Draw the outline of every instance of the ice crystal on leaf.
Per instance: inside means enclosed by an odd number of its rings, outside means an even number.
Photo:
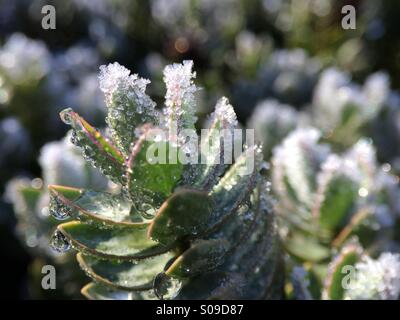
[[[195,94],[197,90],[193,80],[196,76],[196,72],[192,72],[193,65],[193,61],[185,61],[181,64],[174,64],[166,66],[164,70],[164,80],[166,87],[165,103],[166,107],[164,111],[164,127],[170,130],[170,134],[176,131],[178,135],[182,129],[192,129],[196,120]]]
[[[377,260],[372,259],[366,255],[363,260],[355,265],[355,276],[354,281],[346,292],[345,295],[345,299],[368,300],[393,300],[398,299],[400,292],[400,254],[382,253]]]
[[[112,137],[116,144],[125,154],[129,154],[130,150],[131,144],[135,139],[134,131],[140,124],[148,122],[154,124],[158,124],[158,117],[155,108],[155,104],[145,92],[147,84],[151,81],[138,77],[137,73],[132,75],[128,69],[115,62],[106,66],[104,65],[100,67],[100,88],[104,94],[108,111],[106,120],[111,132]]]

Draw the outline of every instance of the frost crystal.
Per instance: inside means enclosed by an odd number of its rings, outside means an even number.
[[[129,70],[123,66],[116,62],[105,66],[107,65],[100,66],[100,88],[105,94],[108,105],[112,103],[113,96],[116,94],[128,94],[130,89],[136,87],[143,92],[145,91],[147,84],[151,82],[145,79],[139,78],[137,74],[131,75]]]
[[[222,97],[217,103],[215,109],[215,117],[226,123],[229,128],[232,128],[236,126],[238,122],[237,119],[236,114],[232,106],[226,97]]]
[[[346,292],[344,297],[347,299],[370,300],[370,299],[379,300],[393,300],[399,298],[400,288],[400,254],[382,253],[378,259],[374,260],[368,257],[364,257],[362,262],[360,262],[355,265],[356,271],[354,282]]]
[[[106,66],[104,65],[100,67],[100,89],[104,92],[108,109],[107,123],[111,129],[111,135],[118,146],[127,154],[130,152],[130,145],[135,140],[134,129],[145,123],[150,123],[157,124],[157,115],[155,111],[155,104],[145,92],[147,84],[151,81],[145,79],[139,78],[137,74],[131,74],[128,69],[115,62]]]
[[[197,89],[192,79],[196,77],[196,72],[192,72],[193,62],[191,61],[185,61],[181,64],[174,64],[166,66],[164,70],[164,80],[167,89],[165,99],[165,104],[167,108],[164,109],[165,121],[164,126],[170,130],[176,128],[178,134],[183,129],[190,129],[194,128],[194,123],[196,122],[195,111],[196,110],[195,103],[195,97],[194,95]]]

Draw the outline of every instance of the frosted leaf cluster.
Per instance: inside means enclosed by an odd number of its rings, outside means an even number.
[[[339,156],[335,154],[330,154],[321,166],[321,171],[318,175],[317,180],[320,185],[324,185],[334,175],[343,175],[349,178],[361,187],[365,188],[367,190],[373,187],[373,183],[377,169],[375,150],[370,142],[364,139],[361,139],[349,150],[342,156]]]
[[[4,72],[9,79],[14,83],[19,83],[33,81],[38,81],[48,73],[50,67],[49,62],[49,53],[44,43],[40,41],[32,40],[28,38],[23,34],[15,33],[7,40],[0,52],[0,73]]]
[[[345,293],[345,298],[355,300],[391,300],[398,299],[400,292],[400,254],[382,253],[378,259],[374,260],[367,256],[364,257],[363,260],[355,265],[356,272],[354,282],[352,282],[350,288]]]
[[[145,92],[147,84],[151,81],[141,78],[136,74],[131,74],[131,71],[116,62],[111,64],[101,66],[99,78],[100,80],[100,88],[105,95],[106,104],[108,109],[108,113],[106,121],[110,129],[111,134],[118,147],[119,147],[129,155],[131,144],[135,138],[134,130],[140,125],[144,123],[151,123],[156,124],[156,117],[155,104]]]
[[[288,181],[297,192],[298,198],[305,204],[311,206],[313,199],[314,178],[315,172],[319,167],[321,163],[329,154],[329,149],[326,145],[318,144],[320,136],[319,131],[313,128],[299,128],[288,135],[281,145],[277,146],[274,150],[274,156],[272,161],[275,168],[273,175],[273,179],[276,183],[275,187],[281,192],[286,189],[283,183],[285,174]]]
[[[141,92],[145,91],[147,84],[151,82],[146,79],[139,78],[137,74],[131,74],[130,70],[129,70],[120,64],[116,62],[111,64],[100,66],[100,73],[99,77],[100,81],[100,88],[104,93],[106,98],[106,102],[108,105],[112,104],[115,97],[115,95],[120,95],[129,94],[129,91],[134,88],[138,88]]]
[[[354,108],[357,112],[357,118],[360,124],[374,117],[382,108],[389,98],[390,88],[390,83],[386,74],[378,72],[368,77],[363,87],[352,83],[350,77],[345,73],[331,67],[323,72],[316,86],[313,99],[313,111],[316,123],[323,130],[331,130],[340,125],[344,114],[348,108]]]

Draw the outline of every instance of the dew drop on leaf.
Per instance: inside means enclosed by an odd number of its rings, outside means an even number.
[[[62,121],[66,124],[70,125],[72,122],[72,118],[71,114],[72,110],[71,108],[67,108],[60,112],[60,117]]]
[[[143,218],[148,219],[153,219],[155,215],[156,211],[154,209],[150,204],[146,203],[141,203],[139,206],[139,210],[138,210],[140,214],[141,214]]]
[[[174,299],[179,293],[182,287],[182,282],[179,280],[168,276],[164,273],[160,273],[155,277],[154,282],[154,292],[157,297],[161,300],[163,300],[168,299],[166,300]]]
[[[52,248],[53,249],[58,252],[63,253],[67,251],[71,248],[71,244],[70,243],[64,235],[63,233],[58,230],[56,230],[51,239],[51,244],[50,244]]]
[[[68,219],[71,215],[72,210],[63,203],[56,197],[52,195],[49,207],[50,214],[56,219],[59,220],[64,220]]]

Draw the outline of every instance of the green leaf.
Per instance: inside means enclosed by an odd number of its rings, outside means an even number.
[[[224,261],[226,252],[229,248],[229,242],[225,239],[214,239],[212,240],[198,240],[187,250],[175,260],[165,273],[169,276],[177,278],[185,278],[193,276],[200,273],[211,271],[221,264]]]
[[[58,228],[66,237],[76,249],[88,255],[92,255],[100,258],[120,260],[133,260],[142,259],[161,254],[166,252],[170,249],[151,240],[147,236],[147,228],[132,228],[106,229],[90,224],[86,224],[76,221],[60,224]]]
[[[149,224],[149,222],[142,219],[140,215],[133,211],[129,202],[120,195],[117,195],[104,192],[98,192],[69,187],[50,185],[49,189],[52,199],[51,201],[57,201],[70,209],[70,213],[73,217],[101,224],[105,227],[142,227]]]
[[[210,193],[210,195],[217,207],[216,214],[212,223],[217,224],[221,223],[243,203],[249,196],[257,183],[258,171],[262,154],[261,149],[256,146],[252,146],[240,155],[236,161],[225,174]]]
[[[169,198],[164,202],[151,224],[149,230],[149,236],[153,239],[165,245],[168,245],[180,238],[186,236],[194,236],[200,234],[206,230],[211,217],[213,213],[213,206],[211,198],[204,192],[196,190],[186,189],[182,189],[177,191]]]
[[[287,251],[294,256],[302,260],[316,262],[326,259],[330,256],[330,250],[326,247],[319,244],[317,240],[313,238],[299,235],[295,235],[289,238],[288,238],[285,244]]]
[[[319,218],[319,222],[323,229],[334,230],[341,225],[354,204],[357,196],[357,189],[355,183],[349,178],[343,175],[339,175],[331,178],[329,182],[323,187],[322,203],[318,203],[319,210],[317,212]]]
[[[172,192],[177,183],[181,178],[183,167],[182,163],[177,159],[178,148],[174,146],[160,137],[161,131],[147,126],[143,130],[144,132],[134,146],[127,164],[128,169],[127,176],[127,183],[132,200],[139,211],[147,211],[146,206],[150,205],[156,210],[162,203]]]
[[[94,280],[102,284],[107,285],[113,288],[121,290],[136,291],[148,290],[152,289],[155,276],[162,271],[167,262],[173,257],[172,253],[168,253],[139,261],[134,263],[127,261],[100,260],[90,256],[83,255],[82,253],[77,253],[77,259],[80,266],[86,273],[90,277]]]
[[[88,161],[95,167],[99,168],[101,172],[115,182],[122,183],[121,177],[123,176],[125,170],[124,167],[124,157],[116,147],[112,145],[110,141],[102,135],[99,131],[94,128],[75,112],[70,108],[60,111],[60,116],[62,120],[73,128],[71,140],[74,144],[81,148],[84,158]]]
[[[328,274],[324,286],[323,294],[323,299],[338,300],[343,299],[345,289],[343,285],[344,277],[348,276],[348,270],[343,267],[349,266],[353,266],[361,259],[362,250],[358,244],[351,243],[343,247],[341,251],[329,265]]]

